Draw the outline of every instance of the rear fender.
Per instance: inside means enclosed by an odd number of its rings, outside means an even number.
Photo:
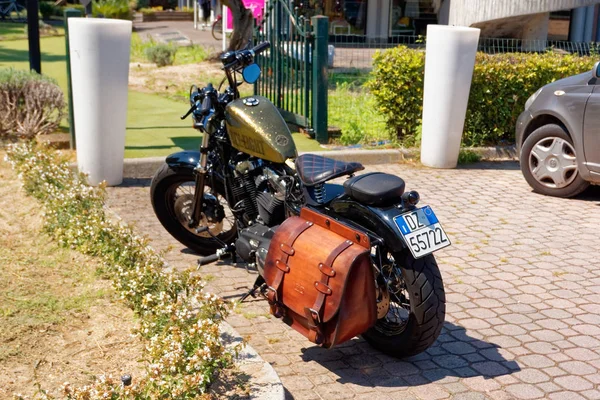
[[[407,247],[393,219],[404,211],[394,206],[384,208],[372,207],[347,199],[334,199],[330,205],[336,216],[339,216],[349,220],[356,224],[360,225],[375,233],[383,239],[388,249],[392,251],[400,251]]]

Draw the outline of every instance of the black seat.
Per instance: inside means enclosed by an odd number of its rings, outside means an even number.
[[[395,204],[399,202],[405,189],[405,182],[401,178],[394,175],[383,173],[375,172],[361,175],[351,178],[344,182],[344,193],[361,203],[374,206],[387,206]]]
[[[312,154],[303,154],[296,159],[295,163],[298,174],[303,184],[307,186],[312,186],[344,175],[348,175],[364,169],[362,164],[355,162],[348,163]]]

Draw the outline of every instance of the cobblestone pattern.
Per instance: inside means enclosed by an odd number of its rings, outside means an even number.
[[[423,354],[399,361],[380,353],[358,338],[331,350],[320,349],[268,314],[268,304],[262,300],[253,300],[243,304],[228,320],[275,369],[282,379],[290,399],[536,399],[600,399],[600,261],[597,253],[600,248],[600,191],[592,189],[576,200],[550,198],[531,193],[515,163],[477,164],[473,167],[454,170],[431,170],[405,165],[378,166],[376,170],[397,174],[407,180],[407,188],[419,190],[423,203],[432,206],[453,242],[452,246],[436,253],[447,292],[447,313],[445,326],[437,342]],[[166,257],[173,266],[182,268],[194,265],[197,259],[167,234],[155,218],[149,200],[148,181],[139,181],[123,187],[109,189],[109,205],[123,218],[151,237],[156,248],[169,250]],[[253,283],[255,276],[243,268],[221,263],[202,267],[201,273],[209,282],[209,289],[222,296],[232,298],[240,295]]]

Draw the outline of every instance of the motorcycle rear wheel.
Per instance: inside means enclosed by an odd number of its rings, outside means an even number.
[[[208,232],[196,233],[194,228],[187,227],[187,217],[191,211],[195,182],[195,177],[191,171],[183,169],[173,170],[165,163],[156,173],[152,180],[151,189],[151,199],[154,212],[163,226],[176,240],[201,255],[211,255],[218,249],[222,247]],[[208,205],[199,226],[209,226],[209,231],[224,242],[229,243],[234,240],[237,235],[235,220],[228,206],[221,188],[211,188],[210,182],[205,182],[204,203]],[[222,211],[223,217],[215,218]]]
[[[377,267],[381,272],[378,277],[378,283],[380,287],[380,295],[378,301],[389,301],[389,307],[385,316],[377,320],[376,324],[361,335],[369,344],[388,355],[400,358],[412,356],[423,352],[433,344],[439,335],[444,324],[445,312],[445,295],[442,278],[434,256],[428,255],[416,260],[407,248],[400,252],[389,252],[379,248],[373,259]]]

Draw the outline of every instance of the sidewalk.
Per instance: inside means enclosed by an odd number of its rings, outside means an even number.
[[[432,205],[453,245],[436,253],[447,293],[447,314],[445,326],[437,342],[423,354],[400,361],[376,351],[359,337],[330,351],[319,348],[270,315],[266,301],[258,299],[245,303],[228,320],[275,369],[284,384],[289,399],[528,399],[599,399],[600,393],[600,263],[598,259],[600,215],[600,190],[593,188],[579,198],[570,200],[534,195],[523,179],[516,163],[482,163],[456,170],[438,170],[395,164],[368,167],[365,172],[379,171],[397,174],[406,180],[408,189],[419,190],[423,204]],[[124,186],[109,189],[108,205],[129,223],[134,223],[140,233],[148,235],[157,250],[167,250],[166,259],[175,268],[194,266],[198,257],[171,238],[154,216],[149,199],[149,183],[148,179],[127,182]],[[200,273],[208,282],[208,290],[229,299],[241,296],[254,281],[256,274],[238,266],[221,262],[201,267]]]
[[[181,33],[191,40],[192,43],[201,45],[213,52],[218,52],[222,50],[222,42],[214,39],[211,34],[210,26],[203,31],[199,23],[199,30],[194,29],[193,21],[157,21],[155,22],[134,22],[134,31],[143,37],[150,37],[154,34],[159,34],[177,31]]]

